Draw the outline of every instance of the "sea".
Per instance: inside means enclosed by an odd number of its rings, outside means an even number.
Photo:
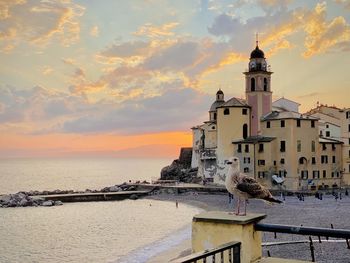
[[[134,200],[75,203],[66,203],[62,206],[48,207],[38,207],[6,208],[0,209],[0,262],[116,262],[127,263],[132,262],[139,263],[146,262],[154,256],[179,244],[190,237],[191,233],[190,225],[193,215],[199,213],[200,209],[180,203],[177,209],[174,202],[143,199]],[[133,159],[111,158],[27,158],[25,159],[0,159],[0,194],[15,193],[19,191],[41,190],[73,190],[98,189],[130,181],[145,180],[149,181],[159,178],[161,168],[171,163],[172,159]]]

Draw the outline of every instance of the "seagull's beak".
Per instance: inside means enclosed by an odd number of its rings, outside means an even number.
[[[227,164],[232,164],[232,162],[230,161],[228,161]]]

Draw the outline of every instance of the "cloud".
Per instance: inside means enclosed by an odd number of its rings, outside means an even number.
[[[207,96],[192,89],[184,88],[168,90],[161,95],[140,100],[136,99],[126,101],[121,105],[115,105],[104,112],[97,112],[93,115],[87,115],[74,120],[65,122],[63,126],[63,131],[70,133],[86,133],[109,132],[114,132],[120,134],[135,134],[165,131],[188,129],[198,117],[203,115],[203,112],[206,112],[208,104],[210,100]]]
[[[259,16],[250,18],[245,21],[238,16],[233,16],[226,14],[221,14],[216,17],[212,25],[208,27],[208,32],[217,37],[225,37],[235,50],[241,52],[248,52],[246,43],[253,42],[253,37],[255,32],[259,32],[259,44],[270,56],[277,53],[281,49],[290,49],[298,44],[293,42],[288,38],[300,32],[305,32],[304,46],[306,50],[301,54],[305,57],[310,57],[320,53],[324,53],[328,51],[338,52],[347,50],[346,44],[350,45],[350,27],[345,18],[340,16],[327,20],[327,7],[325,2],[316,4],[315,9],[298,8],[291,10],[287,9],[290,1],[261,0],[260,4],[267,13],[263,16]]]
[[[305,41],[305,46],[307,49],[303,54],[304,57],[310,57],[317,54],[326,52],[331,49],[334,50],[334,48],[338,47],[337,44],[342,43],[343,46],[346,42],[350,46],[350,25],[346,22],[345,18],[340,16],[336,17],[330,21],[326,21],[326,4],[325,2],[317,4],[314,10],[306,14],[304,18],[307,21],[304,27],[304,29],[307,34]]]
[[[90,35],[94,37],[98,37],[99,35],[99,30],[98,26],[93,26],[90,30]]]
[[[75,71],[71,77],[71,80],[69,90],[74,94],[82,94],[101,91],[101,90],[105,89],[106,85],[105,81],[101,79],[96,81],[92,81],[88,80],[87,76],[82,68],[76,68]]]
[[[150,38],[169,37],[174,35],[174,32],[172,32],[172,28],[173,29],[179,25],[179,23],[177,22],[174,22],[170,23],[164,24],[160,26],[155,26],[153,25],[154,24],[148,23],[140,27],[137,31],[133,33],[133,35],[138,36],[146,36]]]
[[[48,75],[52,73],[53,72],[53,68],[49,66],[45,66],[44,68],[43,66],[42,73],[44,75]]]
[[[40,47],[44,47],[56,40],[64,46],[68,46],[78,41],[80,32],[80,18],[84,13],[85,8],[68,0],[54,1],[40,1],[29,0],[27,1],[15,1],[11,4],[7,4],[13,1],[8,1],[4,4],[0,5],[0,10],[2,7],[2,12],[0,12],[0,39],[6,40],[2,44],[2,49],[9,45],[16,46],[22,43],[32,44]]]

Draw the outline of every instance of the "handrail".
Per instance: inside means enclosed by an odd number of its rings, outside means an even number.
[[[321,228],[313,227],[296,226],[290,225],[267,224],[263,223],[258,223],[256,224],[255,225],[255,230],[259,231],[279,233],[295,234],[300,235],[323,236],[327,237],[340,238],[350,239],[350,230],[342,229]]]
[[[233,261],[229,261],[235,263],[240,263],[240,254],[241,242],[235,241],[227,243],[226,243],[217,247],[217,248],[212,249],[198,252],[181,258],[171,262],[176,263],[186,263],[195,262],[198,260],[205,259],[210,256],[214,256],[219,253],[221,253],[222,258],[223,256],[223,252],[225,251],[229,251],[230,258],[231,257],[233,257]]]

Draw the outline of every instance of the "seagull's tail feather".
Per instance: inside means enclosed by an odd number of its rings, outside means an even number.
[[[283,203],[283,202],[279,200],[274,198],[275,197],[269,196],[271,197],[267,197],[263,199],[272,203]]]

